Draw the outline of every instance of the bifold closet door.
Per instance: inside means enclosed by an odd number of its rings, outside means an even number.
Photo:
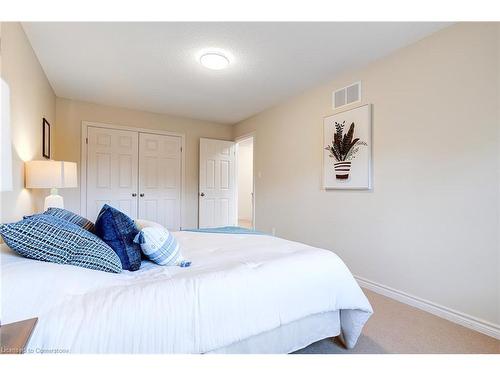
[[[124,212],[131,217],[136,219],[138,210],[137,190],[138,186],[138,132],[92,127],[88,127],[87,174],[87,218],[94,221],[103,205],[108,204]]]
[[[139,133],[139,218],[157,222],[171,230],[179,230],[181,226],[180,219],[181,205],[181,138],[176,136],[171,136],[143,133]]]

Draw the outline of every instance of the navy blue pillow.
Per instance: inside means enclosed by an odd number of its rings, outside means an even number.
[[[131,271],[135,271],[139,269],[141,264],[141,249],[139,245],[134,242],[134,238],[139,232],[135,225],[134,221],[124,213],[106,204],[102,208],[98,216],[94,225],[95,229],[95,234],[113,249],[120,259],[123,269]]]

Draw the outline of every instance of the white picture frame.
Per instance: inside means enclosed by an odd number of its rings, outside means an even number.
[[[329,116],[324,118],[323,127],[323,186],[324,190],[335,189],[372,189],[372,104],[367,104]],[[342,141],[335,141],[335,134],[340,137]],[[348,134],[352,125],[353,133]]]

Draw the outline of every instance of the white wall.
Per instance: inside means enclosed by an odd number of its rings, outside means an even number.
[[[77,162],[80,169],[81,145],[81,125],[82,121],[98,122],[142,128],[156,129],[182,133],[186,135],[185,156],[185,167],[186,181],[185,194],[183,202],[182,223],[183,228],[192,228],[198,226],[198,185],[199,163],[199,137],[231,140],[232,132],[232,125],[225,125],[167,115],[96,104],[69,99],[57,98],[56,103],[56,120],[58,131],[55,138],[56,152],[56,159]],[[75,212],[80,212],[80,180],[78,189],[61,189],[60,194],[65,198],[65,207]]]
[[[253,180],[253,139],[250,138],[238,143],[238,188],[238,219],[252,221],[252,202]]]
[[[19,220],[24,215],[28,215],[43,208],[43,199],[50,191],[43,189],[24,189],[24,162],[29,160],[42,159],[42,120],[44,116],[51,125],[51,138],[54,139],[55,130],[55,95],[29,42],[20,23],[14,22],[1,22],[1,75],[10,87],[10,114],[11,122],[13,191],[0,193],[0,222],[10,222]],[[52,141],[52,151],[54,151],[54,146]]]
[[[270,232],[274,226],[277,235],[335,251],[343,259],[354,274],[496,324],[500,324],[499,297],[499,149],[499,25],[492,23],[465,23],[452,26],[359,70],[347,72],[328,84],[310,90],[236,125],[233,137],[256,131],[255,155],[256,171],[256,209],[257,229]],[[323,118],[334,113],[331,107],[331,91],[359,80],[363,83],[363,103],[373,103],[374,189],[370,191],[321,191]]]

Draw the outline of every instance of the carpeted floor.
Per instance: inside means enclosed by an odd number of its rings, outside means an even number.
[[[296,352],[296,354],[369,354],[392,353],[410,354],[467,353],[500,353],[500,341],[433,315],[365,289],[364,291],[373,307],[375,312],[365,326],[362,334],[355,348],[350,350],[346,349],[334,339],[326,339],[311,345]]]

